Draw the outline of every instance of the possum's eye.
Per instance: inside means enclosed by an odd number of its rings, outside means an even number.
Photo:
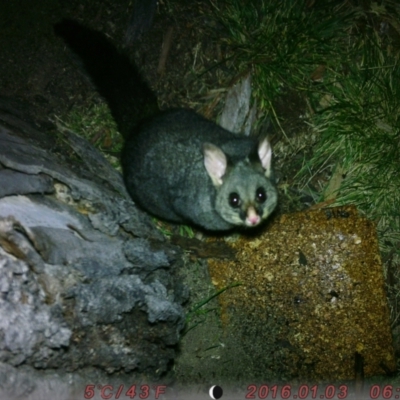
[[[230,193],[229,198],[229,203],[231,207],[236,208],[240,206],[241,202],[240,197],[237,193],[233,192],[234,193]]]
[[[256,190],[256,198],[257,202],[262,203],[264,203],[267,197],[266,193],[264,188],[260,187]]]

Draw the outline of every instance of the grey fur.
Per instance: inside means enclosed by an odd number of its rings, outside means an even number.
[[[251,226],[256,226],[271,214],[277,203],[277,191],[271,180],[270,156],[262,165],[258,156],[253,160],[249,157],[258,144],[257,139],[236,135],[227,131],[190,110],[178,109],[164,112],[141,123],[127,140],[122,160],[126,186],[132,198],[144,208],[156,216],[177,223],[191,223],[209,230],[228,230],[238,226],[245,226],[249,207],[253,207],[260,217],[260,221]],[[222,185],[213,180],[205,166],[205,148],[209,144],[220,149],[227,158],[228,164],[226,171],[221,178]],[[230,193],[238,193],[243,204],[236,209],[229,204]],[[266,199],[263,203],[256,202],[256,190],[261,187],[265,189]]]
[[[228,230],[238,226],[254,227],[267,218],[274,209],[277,202],[277,191],[271,180],[271,147],[265,138],[259,142],[254,138],[235,135],[189,110],[181,109],[159,112],[155,96],[147,86],[134,64],[100,33],[85,27],[74,21],[65,20],[55,25],[55,31],[79,57],[86,71],[101,94],[107,101],[120,131],[126,140],[122,161],[126,187],[132,198],[143,208],[158,217],[177,223],[189,223],[211,230]]]

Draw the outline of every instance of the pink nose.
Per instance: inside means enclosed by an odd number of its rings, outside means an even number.
[[[257,225],[260,221],[260,217],[257,215],[249,217],[248,216],[247,220],[249,223],[249,225]]]
[[[260,216],[258,215],[253,207],[249,207],[247,212],[246,225],[251,226],[257,225],[260,221]]]

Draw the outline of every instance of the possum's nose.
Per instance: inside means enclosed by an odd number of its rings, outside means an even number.
[[[254,208],[252,206],[248,208],[245,223],[247,226],[251,227],[255,226],[259,224],[261,220],[260,216],[259,216]]]

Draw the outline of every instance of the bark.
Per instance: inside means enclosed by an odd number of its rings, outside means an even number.
[[[52,393],[50,398],[65,398],[83,383],[88,384],[94,376],[107,382],[117,375],[120,382],[141,377],[140,381],[156,379],[165,374],[176,353],[176,347],[184,322],[182,303],[188,298],[188,291],[177,278],[176,271],[181,262],[181,251],[168,243],[154,227],[149,216],[137,208],[126,192],[121,175],[111,167],[105,158],[87,142],[72,132],[56,130],[51,124],[34,121],[23,107],[5,99],[0,99],[0,383],[2,397],[45,395],[55,382],[68,389],[61,393]]]

